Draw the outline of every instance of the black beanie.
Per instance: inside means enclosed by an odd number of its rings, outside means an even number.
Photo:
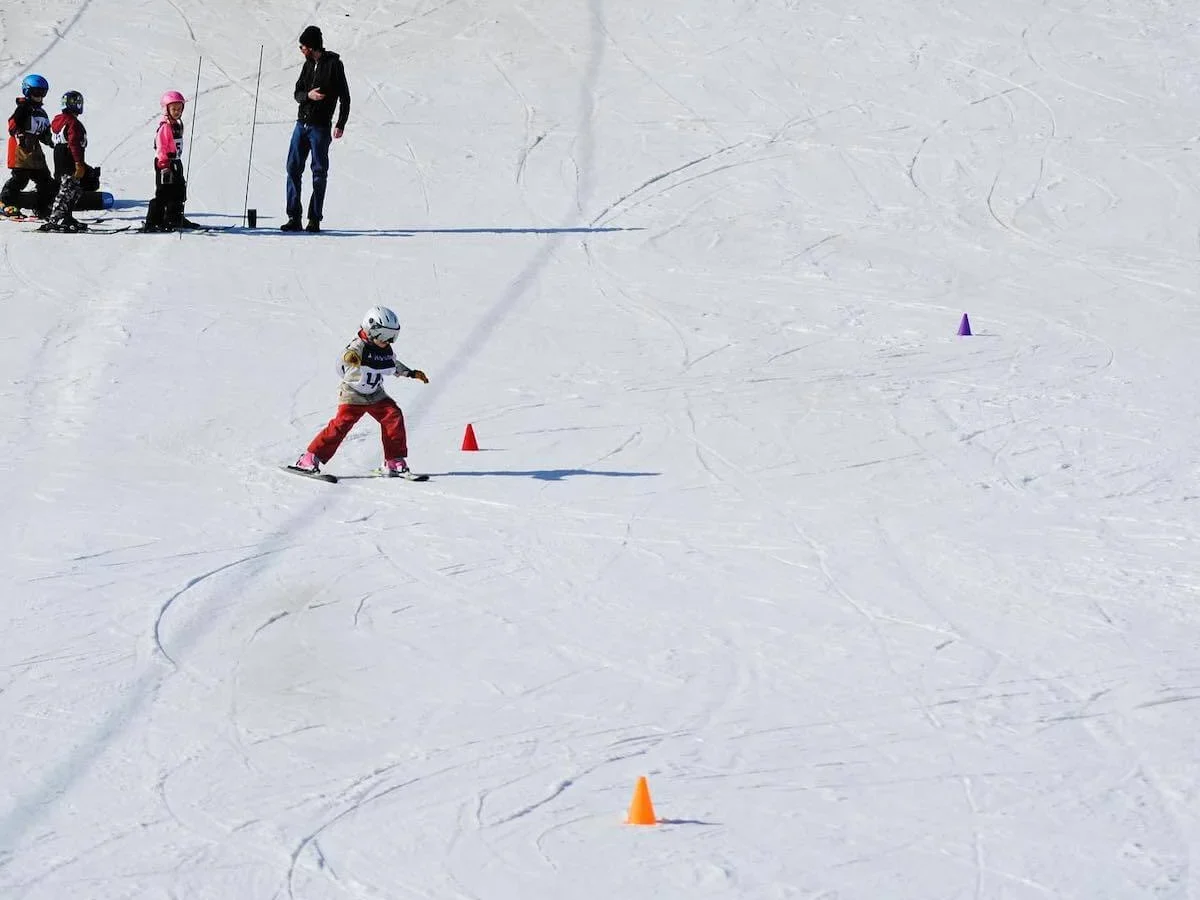
[[[321,31],[316,25],[308,25],[302,32],[299,37],[299,44],[314,50],[323,50],[323,39]]]

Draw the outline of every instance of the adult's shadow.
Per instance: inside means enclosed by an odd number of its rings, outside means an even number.
[[[569,477],[586,476],[630,478],[659,476],[661,472],[615,471],[604,471],[584,469],[546,469],[544,470],[500,470],[478,471],[452,471],[436,474],[431,477],[525,477],[547,481],[561,481]]]
[[[334,227],[322,228],[320,235],[330,237],[413,237],[421,235],[548,235],[571,234],[597,234],[627,231],[642,231],[644,227],[611,227],[607,226],[579,227],[522,227],[476,226],[470,227],[427,228],[420,227],[406,228],[340,228]],[[251,229],[244,224],[225,225],[221,230],[252,236],[280,235],[279,228],[273,224],[270,217],[258,216],[259,227]],[[202,214],[190,214],[192,218],[236,218],[223,214]]]
[[[562,227],[531,227],[476,226],[472,227],[451,227],[437,228],[417,227],[403,230],[410,234],[554,234],[577,234],[604,233],[646,230],[642,227],[592,226]]]

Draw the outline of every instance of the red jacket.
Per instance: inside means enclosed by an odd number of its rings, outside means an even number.
[[[56,148],[64,145],[75,163],[85,163],[85,151],[87,144],[86,129],[79,120],[76,113],[70,112],[62,112],[53,119],[51,126],[52,141],[56,149],[56,157],[60,155]]]
[[[85,165],[85,152],[87,144],[87,134],[86,129],[78,118],[76,113],[64,111],[54,118],[51,125],[51,131],[54,150],[54,174],[56,179],[68,174],[73,174],[77,165]]]

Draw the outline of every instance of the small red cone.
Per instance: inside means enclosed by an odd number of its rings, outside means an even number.
[[[478,451],[479,449],[474,430],[472,424],[467,424],[461,448],[464,451]]]
[[[972,332],[968,316],[965,312],[963,315],[957,332],[958,336],[972,336]]]

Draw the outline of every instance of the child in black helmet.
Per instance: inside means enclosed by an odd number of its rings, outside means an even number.
[[[85,159],[85,152],[87,144],[87,132],[79,117],[83,113],[84,99],[80,92],[72,90],[64,93],[61,100],[62,112],[53,119],[51,129],[54,157],[55,177],[60,187],[48,220],[39,230],[71,232],[86,230],[86,225],[75,220],[73,212],[83,191],[83,183],[89,174]]]

